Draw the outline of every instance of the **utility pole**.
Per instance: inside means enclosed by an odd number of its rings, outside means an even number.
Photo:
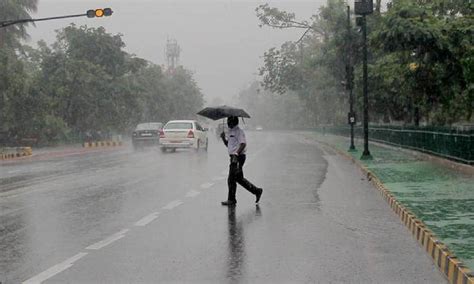
[[[368,88],[367,59],[367,28],[366,15],[373,13],[373,0],[355,0],[355,13],[362,16],[358,20],[362,29],[363,43],[363,113],[364,143],[364,149],[362,154],[361,159],[364,160],[372,159],[369,149],[368,134],[369,134],[368,125],[369,118],[368,113]]]
[[[350,7],[348,4],[347,9],[347,48],[346,55],[347,53],[346,70],[346,86],[349,91],[349,100],[350,108],[348,116],[348,122],[350,125],[350,143],[349,152],[355,152],[356,150],[354,143],[354,126],[356,123],[356,117],[355,113],[353,109],[354,104],[353,91],[353,80],[354,74],[353,74],[352,51],[353,48],[352,43],[352,39],[350,17]]]

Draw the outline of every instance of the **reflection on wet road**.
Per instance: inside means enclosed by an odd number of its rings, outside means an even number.
[[[231,283],[239,283],[243,274],[245,273],[245,236],[244,231],[246,226],[250,223],[254,222],[262,213],[259,205],[256,205],[255,210],[250,209],[247,213],[236,220],[236,211],[235,206],[228,207],[228,212],[229,248],[228,265],[227,263],[228,270],[227,277]]]
[[[350,164],[320,148],[316,143],[291,132],[248,132],[248,161],[245,166],[245,173],[249,179],[264,187],[265,191],[259,206],[254,205],[254,196],[241,188],[237,190],[238,205],[234,208],[221,207],[220,203],[227,195],[226,175],[228,158],[224,147],[211,137],[209,152],[179,151],[175,153],[162,153],[156,149],[134,152],[129,148],[113,151],[86,153],[70,156],[53,155],[52,157],[0,164],[0,283],[18,283],[23,281],[63,283],[144,283],[171,282],[229,283],[250,282],[316,282],[320,281],[379,283],[391,278],[398,282],[426,281],[439,284],[442,278],[397,219]]]

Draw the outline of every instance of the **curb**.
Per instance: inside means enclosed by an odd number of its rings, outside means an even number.
[[[15,153],[4,153],[0,154],[0,160],[5,160],[19,158],[32,155],[32,148],[30,147],[20,147],[16,148],[12,148],[15,149]]]
[[[417,241],[432,259],[434,263],[447,279],[449,283],[456,284],[474,284],[474,273],[468,268],[439,240],[433,232],[406,207],[398,201],[379,179],[363,164],[347,153],[327,143],[317,140],[321,143],[331,148],[341,155],[355,163],[367,177],[369,181],[373,184],[391,208],[399,217],[402,222],[412,234]]]
[[[122,146],[122,141],[95,141],[93,142],[84,142],[83,145],[84,148],[88,148],[103,147],[115,147]]]

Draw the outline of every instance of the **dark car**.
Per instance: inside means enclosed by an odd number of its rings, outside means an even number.
[[[132,137],[132,144],[135,149],[145,146],[159,146],[160,132],[163,127],[163,123],[159,122],[149,122],[147,123],[142,123],[138,124],[133,132]]]

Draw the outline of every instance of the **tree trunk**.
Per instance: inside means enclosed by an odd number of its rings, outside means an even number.
[[[381,10],[381,0],[376,0],[376,4],[375,11],[377,14],[380,14]]]

